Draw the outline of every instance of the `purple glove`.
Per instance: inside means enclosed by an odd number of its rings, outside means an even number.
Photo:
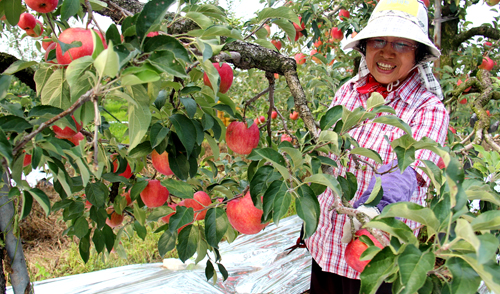
[[[357,208],[365,203],[368,199],[376,183],[376,177],[381,177],[381,183],[383,191],[383,196],[379,203],[376,207],[381,211],[382,211],[384,207],[392,203],[399,202],[410,201],[412,195],[417,187],[417,182],[416,173],[413,168],[407,167],[401,175],[400,169],[397,167],[397,160],[394,161],[379,168],[377,172],[381,173],[390,170],[392,166],[396,166],[395,170],[393,172],[384,174],[383,175],[377,174],[374,175],[371,180],[368,187],[361,196],[359,200],[354,203],[354,208]]]

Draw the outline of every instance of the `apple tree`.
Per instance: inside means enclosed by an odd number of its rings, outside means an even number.
[[[16,227],[29,213],[35,200],[48,214],[61,209],[68,228],[65,233],[78,239],[81,258],[86,262],[91,255],[120,248],[120,238],[136,234],[144,240],[148,226],[161,235],[157,249],[162,256],[175,248],[182,262],[194,256],[197,263],[206,259],[206,279],[228,278],[218,250],[219,242],[234,240],[239,233],[256,233],[272,220],[278,225],[292,204],[303,221],[306,238],[315,232],[320,210],[317,196],[329,187],[339,196],[333,209],[365,222],[367,217],[348,204],[358,186],[354,177],[332,177],[331,169],[346,162],[330,160],[329,154],[357,157],[361,166],[381,164],[380,154],[359,146],[348,133],[366,120],[393,125],[403,130],[406,134],[391,143],[402,171],[414,161],[415,150],[430,149],[444,160],[439,167],[430,161],[422,168],[431,180],[427,207],[405,202],[392,204],[366,226],[384,247],[371,246],[363,255],[372,265],[361,274],[363,292],[373,293],[383,280],[394,283],[394,292],[430,292],[475,293],[482,280],[493,292],[500,292],[500,273],[497,261],[500,198],[495,186],[499,172],[498,114],[499,81],[492,76],[500,69],[491,61],[497,58],[499,33],[496,23],[473,27],[463,20],[469,7],[479,2],[467,0],[461,8],[456,1],[435,1],[428,9],[437,24],[432,31],[444,52],[434,71],[439,75],[453,124],[444,147],[426,138],[416,141],[408,125],[396,117],[380,95],[372,95],[366,108],[349,111],[341,106],[329,107],[329,100],[340,86],[355,74],[360,57],[356,51],[342,52],[340,40],[358,32],[365,25],[376,3],[372,1],[271,1],[249,21],[242,23],[215,3],[200,1],[153,0],[145,4],[135,1],[64,0],[49,12],[37,10],[36,3],[46,8],[53,2],[6,0],[0,2],[5,31],[25,30],[21,37],[30,38],[46,50],[43,61],[19,60],[3,52],[0,82],[0,154],[2,162],[2,188],[0,194],[0,228],[3,233],[1,246],[6,248],[14,274],[9,277],[16,293],[24,292],[30,285]],[[39,167],[49,172],[60,198],[52,203],[42,190],[30,187],[22,176]],[[33,101],[22,100],[8,91],[13,74],[37,92]],[[127,113],[127,121],[109,121],[104,114],[111,102],[121,104]],[[422,225],[419,238],[399,218],[413,219]],[[114,22],[104,31],[95,14],[107,15]],[[71,27],[71,22],[87,16],[84,28]],[[368,202],[377,203],[383,190],[375,189]],[[388,242],[382,237],[384,231],[392,237]],[[373,245],[368,236],[361,241]],[[117,125],[126,131],[118,133]]]

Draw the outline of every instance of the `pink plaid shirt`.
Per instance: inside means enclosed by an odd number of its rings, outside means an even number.
[[[421,84],[418,73],[414,72],[403,82],[401,86],[387,96],[387,105],[395,109],[397,116],[410,125],[414,138],[418,140],[425,136],[441,144],[445,143],[449,122],[449,116],[441,101]],[[359,273],[348,266],[344,260],[345,243],[341,243],[342,230],[347,217],[329,209],[333,204],[332,190],[328,189],[318,197],[321,209],[317,231],[309,238],[305,240],[306,245],[315,261],[320,265],[323,271],[330,272],[353,279],[359,279]],[[401,136],[405,133],[398,128],[384,124],[368,124],[350,131],[350,135],[363,147],[372,149],[379,153],[383,161],[383,164],[387,164],[397,158],[388,142],[384,138],[385,134],[391,141]],[[365,84],[367,80],[366,76],[357,81],[352,80],[343,85],[337,92],[330,106],[343,105],[351,111],[360,106],[366,107],[366,102],[370,95],[357,93],[356,88]],[[358,189],[350,204],[358,200],[361,195],[366,189],[374,173],[372,169],[368,167],[364,170],[356,170],[352,158],[347,168],[341,166],[335,155],[331,155],[332,159],[337,161],[339,168],[334,170],[334,176],[345,176],[346,172],[351,172],[356,176],[358,183]],[[417,191],[411,196],[411,201],[424,206],[429,179],[422,170],[416,168],[418,183]],[[419,150],[415,152],[416,161],[412,166],[419,165],[418,159],[429,160],[437,164],[439,157],[435,154],[427,150]],[[417,223],[406,219],[405,223],[413,229],[417,227]],[[373,165],[378,166],[372,159],[361,157]]]

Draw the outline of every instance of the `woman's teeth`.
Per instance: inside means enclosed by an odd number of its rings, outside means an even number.
[[[393,66],[388,64],[381,63],[377,63],[377,66],[383,70],[391,70],[397,66]]]

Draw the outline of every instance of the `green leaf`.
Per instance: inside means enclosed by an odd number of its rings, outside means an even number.
[[[146,237],[147,233],[147,232],[146,228],[137,221],[135,221],[134,224],[134,229],[137,233],[138,236],[144,241]]]
[[[137,18],[136,29],[137,36],[143,40],[151,28],[161,23],[167,11],[171,4],[175,2],[174,0],[153,0],[146,3]]]
[[[481,278],[479,276],[476,272],[468,263],[461,259],[456,257],[452,257],[446,261],[446,265],[452,274],[453,278],[451,280],[451,293],[462,294],[476,293],[478,289],[481,282]]]
[[[373,120],[372,123],[381,123],[394,126],[399,128],[406,132],[408,135],[412,135],[411,127],[405,122],[396,116],[389,115],[387,116],[381,116]]]
[[[434,268],[435,260],[434,252],[430,251],[422,252],[412,244],[409,244],[401,255],[397,259],[400,271],[400,276],[402,284],[405,286],[401,294],[413,294],[424,285],[427,276],[427,272]]]
[[[467,220],[463,219],[458,219],[456,222],[456,226],[455,231],[457,238],[461,238],[465,240],[471,244],[473,246],[479,256],[479,252],[480,242],[473,229],[471,225]]]
[[[141,85],[126,87],[129,94],[136,102],[138,106],[135,106],[131,104],[128,105],[129,129],[130,142],[129,149],[130,151],[141,142],[148,130],[150,124],[151,118],[151,113],[149,109],[149,97],[145,88]]]
[[[287,35],[290,40],[294,40],[295,39],[296,31],[293,25],[290,21],[283,19],[276,19],[272,22],[275,24],[279,26]],[[276,48],[275,48],[272,50],[276,50]]]
[[[42,104],[58,107],[62,109],[68,109],[71,105],[69,86],[65,80],[64,76],[64,72],[62,69],[58,69],[49,77],[44,86],[41,92],[41,100]]]
[[[190,62],[189,54],[184,46],[175,38],[170,36],[163,35],[159,35],[152,38],[148,38],[145,43],[144,48],[144,52],[164,51],[168,51],[173,53],[177,59],[181,59],[187,62]]]
[[[197,110],[197,105],[194,99],[190,98],[182,98],[181,96],[180,100],[182,104],[183,104],[190,119],[194,119],[193,118]]]
[[[6,76],[0,75],[0,99],[4,99],[8,92],[10,85],[12,77],[10,76]],[[2,104],[5,105],[11,105],[9,104]],[[35,75],[36,77],[36,72]],[[36,82],[36,79],[35,80]]]
[[[92,55],[91,55],[94,60],[98,57],[101,52],[105,50],[104,46],[103,41],[97,31],[93,29],[91,31],[93,43],[93,50]]]
[[[50,209],[51,211],[50,205],[50,201],[48,197],[45,193],[45,192],[37,188],[33,188],[29,190],[29,192],[33,198],[37,201],[44,211],[47,217],[50,213]]]
[[[105,184],[101,182],[95,182],[97,183],[92,183],[88,184],[85,188],[85,192],[87,199],[93,206],[100,207],[104,207],[105,205],[105,201],[109,193],[109,191]]]
[[[280,6],[282,7],[274,8],[266,8],[259,12],[257,19],[257,23],[258,22],[262,21],[268,18],[279,18],[286,19],[298,24],[300,23],[298,16],[295,14],[293,10],[288,7],[284,6]]]
[[[12,115],[6,115],[8,116],[4,116],[0,117],[0,128],[5,132],[14,132],[21,133],[27,129],[29,129],[33,127],[31,124],[24,119],[20,117]]]
[[[267,189],[264,194],[263,201],[263,213],[262,220],[263,222],[270,221],[271,217],[277,226],[279,225],[279,221],[287,212],[290,205],[292,196],[288,191],[288,187],[285,181],[280,180],[276,180],[271,183]]]
[[[409,165],[415,161],[415,149],[414,147],[410,147],[407,149],[405,149],[399,146],[398,146],[394,148],[394,152],[396,153],[398,161],[398,166],[400,170],[400,171],[404,171]]]
[[[387,205],[379,216],[379,218],[392,217],[399,217],[413,220],[427,226],[428,233],[430,237],[435,234],[439,227],[439,222],[434,213],[430,208],[424,207],[414,203],[408,202],[398,202]]]
[[[177,247],[176,247],[179,255],[179,259],[184,262],[188,259],[193,256],[196,251],[199,239],[199,235],[198,228],[192,225],[188,225],[188,226],[181,230],[179,234]]]
[[[196,128],[191,120],[187,117],[181,114],[175,114],[171,116],[170,115],[169,119],[172,123],[175,129],[175,132],[179,138],[186,150],[188,159],[193,150],[195,145],[197,135]]]
[[[258,195],[259,195],[267,189],[267,183],[272,177],[274,172],[274,168],[268,165],[264,165],[259,168],[251,179],[250,186],[250,192],[254,205],[260,202],[255,200],[258,199]]]
[[[0,155],[4,157],[9,165],[12,163],[13,157],[12,151],[12,147],[7,137],[2,129],[0,129]]]
[[[366,106],[367,110],[369,110],[376,107],[381,106],[385,104],[385,100],[383,96],[380,93],[376,92],[372,92],[372,93],[366,102]]]
[[[342,192],[339,183],[335,177],[335,176],[328,174],[315,174],[313,175],[308,177],[303,180],[304,183],[315,183],[329,187],[332,191],[338,195],[341,195]]]
[[[305,185],[300,185],[297,191],[299,196],[296,199],[296,209],[299,216],[304,222],[304,239],[310,237],[316,230],[317,226],[319,222],[320,210],[319,202],[316,196],[309,186]]]
[[[208,28],[204,31],[200,37],[204,39],[207,39],[211,37],[221,36],[225,36],[234,39],[239,40],[243,40],[242,36],[241,35],[241,31],[240,31],[229,26],[217,25],[213,25]],[[219,53],[223,46],[224,45],[215,45],[211,43],[205,43],[205,47],[206,49],[209,45],[210,46],[212,51],[213,51],[213,55],[215,55]]]
[[[252,41],[261,46],[271,50],[275,50],[276,48],[270,41],[263,39],[256,39]],[[267,34],[267,31],[264,29],[262,29],[257,32],[264,30],[265,34]]]
[[[94,62],[94,65],[98,73],[101,78],[107,76],[113,78],[118,74],[119,68],[119,58],[117,53],[113,49],[113,45],[111,41],[108,48],[101,52]]]
[[[187,199],[192,199],[194,194],[192,185],[185,182],[172,179],[167,179],[163,181],[162,180],[162,185],[164,185],[169,191],[169,192],[177,197]]]
[[[145,69],[135,74],[129,74],[122,77],[122,86],[127,86],[138,85],[157,81],[161,78],[160,74],[152,70]]]
[[[175,232],[171,232],[170,230],[165,230],[158,242],[158,250],[161,257],[162,257],[167,253],[175,248],[176,234]]]
[[[46,83],[50,77],[54,72],[54,70],[53,69],[49,67],[45,68],[46,67],[42,67],[36,71],[34,77],[34,78],[36,85],[36,92],[40,94],[42,90]],[[2,77],[3,81],[4,77]]]
[[[113,44],[119,44],[122,42],[121,39],[120,33],[117,27],[113,22],[107,29],[105,38],[108,42],[111,41],[112,41]]]
[[[287,153],[292,159],[294,169],[295,168],[299,168],[303,165],[304,161],[303,155],[302,154],[298,149],[290,147],[280,147],[279,149]]]
[[[223,281],[225,281],[228,277],[228,273],[224,266],[220,263],[217,263],[218,267],[219,270],[223,277]]]
[[[357,147],[350,151],[351,154],[361,155],[372,159],[376,162],[380,164],[384,163],[383,162],[382,159],[379,154],[375,151],[371,149],[367,148]]]
[[[346,177],[339,176],[337,179],[342,189],[343,194],[341,195],[348,201],[350,201],[354,196],[357,190],[357,179],[355,175],[349,172],[347,172]]]
[[[290,177],[288,169],[285,166],[286,164],[284,159],[282,155],[277,152],[276,150],[269,148],[255,148],[257,149],[253,149],[251,153],[257,154],[261,156],[266,159],[273,164],[273,167],[277,169],[286,181]]]
[[[343,110],[343,106],[341,105],[337,105],[327,110],[329,111],[327,111],[321,118],[320,123],[320,128],[323,130],[329,129],[341,118]]]
[[[214,278],[214,283],[217,276],[215,272],[214,266],[210,260],[211,259],[207,259],[205,270],[205,276],[207,280],[208,281],[213,278]]]
[[[150,134],[151,142],[151,147],[155,148],[157,146],[164,141],[164,140],[170,131],[167,127],[164,127],[161,123],[157,122],[151,128]]]
[[[22,70],[30,67],[38,63],[35,61],[29,61],[17,60],[11,64],[2,74],[3,75],[11,75]]]
[[[71,88],[77,85],[78,78],[92,65],[94,61],[91,56],[84,56],[80,58],[79,58],[68,65],[65,76],[66,76],[67,82],[70,87]]]
[[[90,231],[88,231],[88,235],[87,233],[83,238],[80,239],[79,245],[79,249],[80,257],[81,255],[83,261],[86,263],[88,262],[90,254]]]
[[[194,12],[191,11],[191,12],[186,13],[185,17],[192,20],[200,26],[204,30],[213,25],[213,23],[211,19],[203,14],[202,13]]]
[[[105,247],[105,242],[103,233],[98,229],[95,229],[94,232],[92,239],[93,242],[95,246],[96,251],[99,253],[103,252],[103,251]]]
[[[374,187],[373,188],[372,192],[371,192],[369,197],[364,204],[364,205],[373,207],[379,204],[380,201],[383,195],[383,189],[381,185],[381,179],[380,177],[376,177],[376,182]]]
[[[205,233],[206,239],[209,245],[215,248],[218,248],[218,245],[224,236],[227,230],[229,223],[227,216],[224,209],[216,207],[217,208],[210,208],[207,212],[205,219]]]
[[[396,260],[394,255],[390,247],[385,247],[373,258],[360,275],[361,281],[360,293],[369,294],[374,294],[385,279],[396,269]]]
[[[3,3],[4,8],[5,16],[6,17],[8,22],[13,26],[17,25],[18,21],[19,23],[20,16],[24,9],[25,9],[22,3],[22,1],[18,0],[4,0]]]
[[[31,211],[33,202],[33,198],[30,193],[26,192],[28,191],[23,191],[22,207],[20,219],[22,220],[23,219],[29,215]],[[19,190],[16,189],[17,193],[18,194],[19,194]]]
[[[81,239],[82,238],[86,236],[89,231],[88,223],[84,216],[80,217],[74,222],[73,227],[74,231],[74,235]]]
[[[483,213],[478,216],[473,220],[471,222],[472,227],[474,231],[489,230],[500,230],[500,210],[491,210]]]
[[[417,245],[418,241],[410,227],[408,227],[405,223],[400,220],[393,218],[378,218],[369,222],[364,226],[382,230],[382,231],[386,232],[392,236],[396,237],[403,242],[412,244]]]
[[[64,0],[62,5],[61,6],[61,18],[63,21],[67,21],[70,17],[78,13],[80,6],[80,1],[78,0]]]
[[[194,218],[194,212],[193,208],[189,208],[182,206],[177,206],[176,211],[176,213],[172,216],[171,217],[169,221],[170,227],[169,225],[169,230],[173,232],[178,229],[185,225],[192,223]]]
[[[183,78],[188,78],[187,74],[186,74],[184,66],[176,59],[174,53],[169,51],[155,51],[147,60],[149,63],[159,70],[160,70],[172,75]]]
[[[146,217],[146,211],[140,207],[139,208],[139,204],[136,202],[134,202],[133,207],[134,208],[133,210],[135,219],[142,225],[146,224],[145,223]]]
[[[476,254],[466,254],[468,255],[463,255],[457,256],[467,262],[475,271],[485,283],[486,285],[492,293],[500,293],[500,267],[495,261],[491,261],[487,263],[483,264],[479,264],[475,258]]]

